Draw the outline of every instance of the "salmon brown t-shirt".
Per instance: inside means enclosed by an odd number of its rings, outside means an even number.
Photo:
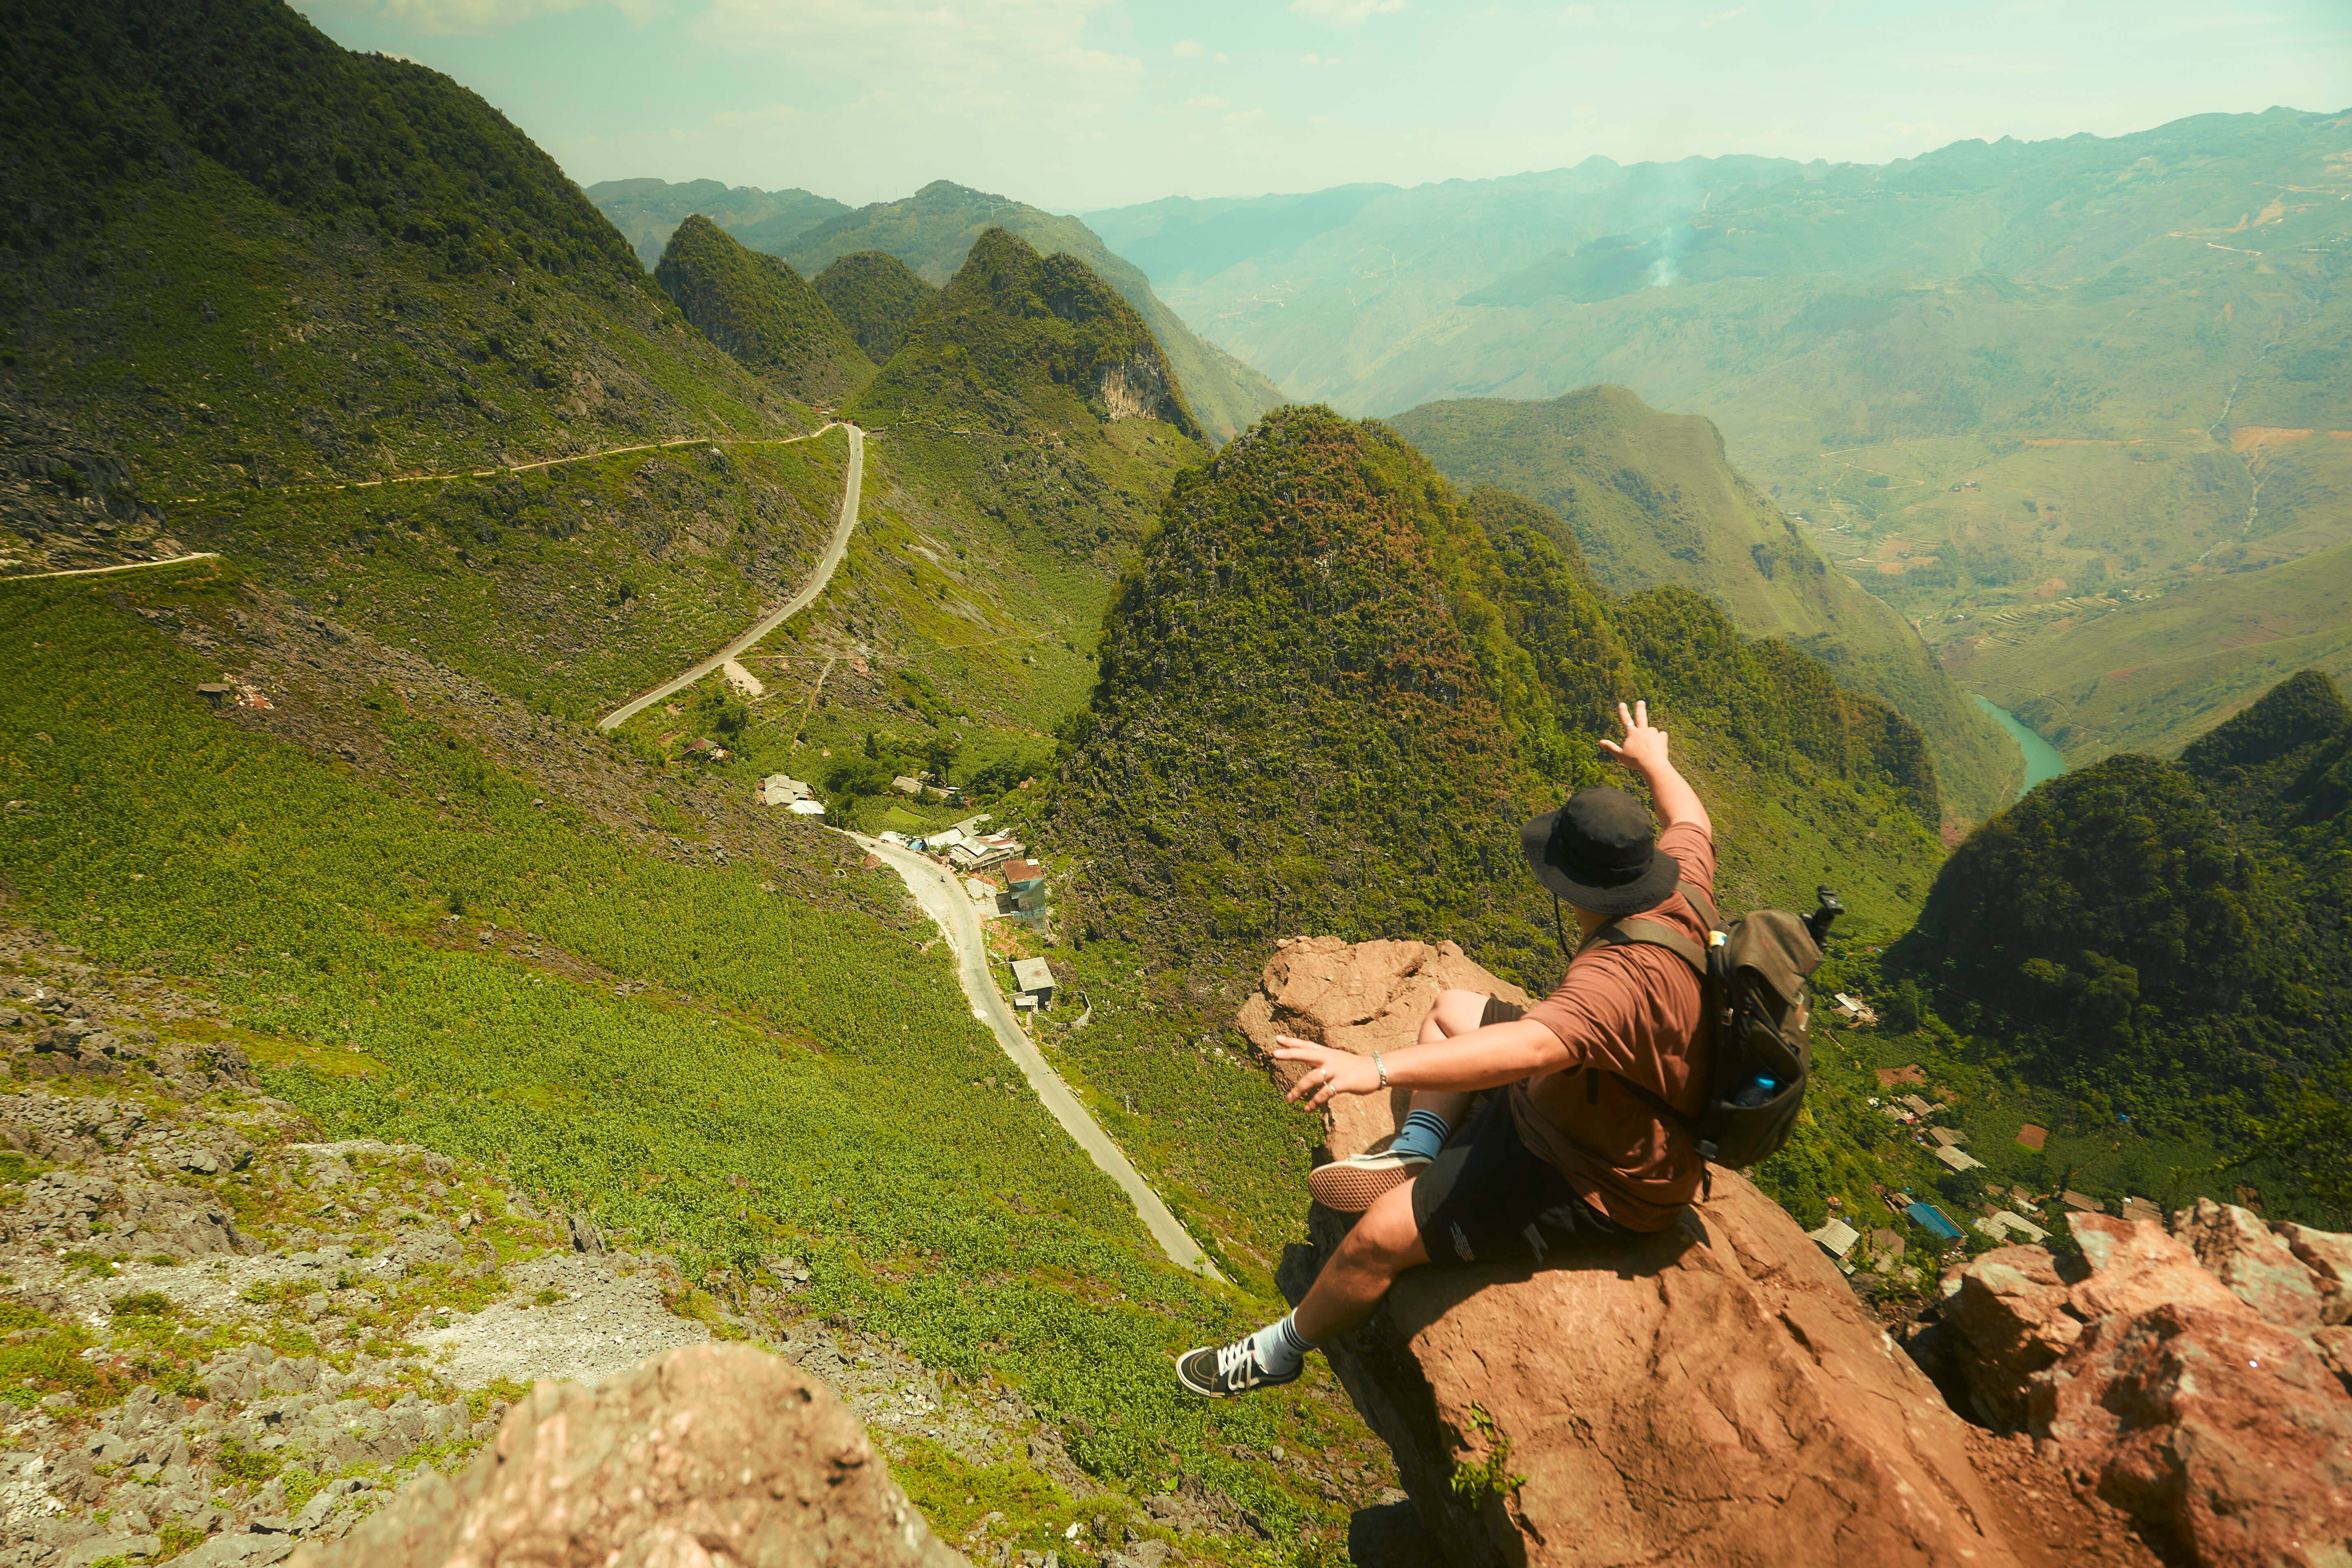
[[[1569,1050],[1572,1065],[1516,1084],[1507,1091],[1514,1121],[1524,1144],[1563,1173],[1581,1198],[1613,1222],[1642,1232],[1665,1228],[1696,1192],[1705,1163],[1686,1129],[1666,1121],[1626,1087],[1636,1083],[1690,1117],[1699,1114],[1707,1084],[1708,1054],[1701,979],[1685,959],[1656,944],[1608,944],[1579,953],[1557,991],[1525,1015],[1550,1029]],[[1709,835],[1695,822],[1666,827],[1656,847],[1680,862],[1682,878],[1712,898],[1716,857]],[[1704,921],[1678,889],[1666,902],[1638,918],[1663,922],[1706,947],[1709,933]]]

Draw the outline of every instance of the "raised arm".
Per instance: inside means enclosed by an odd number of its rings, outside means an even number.
[[[1649,786],[1661,829],[1683,822],[1694,823],[1712,839],[1711,821],[1698,795],[1668,761],[1668,734],[1649,724],[1645,700],[1637,700],[1631,713],[1622,701],[1618,710],[1626,732],[1622,743],[1602,739],[1599,743],[1607,753],[1642,775]]]

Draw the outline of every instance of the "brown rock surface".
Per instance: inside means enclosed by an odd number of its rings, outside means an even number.
[[[2053,1560],[2038,1546],[2019,1556],[1972,1462],[1970,1431],[1857,1301],[1843,1278],[1789,1217],[1740,1176],[1718,1172],[1712,1194],[1675,1230],[1611,1252],[1562,1257],[1539,1272],[1497,1266],[1427,1268],[1402,1277],[1370,1325],[1326,1350],[1352,1399],[1397,1455],[1402,1482],[1451,1562],[1485,1564],[1765,1563],[2000,1564]],[[1268,966],[1261,994],[1243,1008],[1243,1027],[1264,1047],[1276,1028],[1362,1051],[1409,1043],[1428,999],[1443,984],[1512,993],[1448,947],[1319,941],[1287,943]],[[1525,1480],[1477,1503],[1452,1490],[1457,1465],[1487,1459],[1507,1440],[1501,1472]],[[1315,1211],[1315,1248],[1293,1247],[1283,1279],[1295,1295],[1343,1230],[1339,1216]],[[1370,1112],[1331,1129],[1335,1152],[1391,1131],[1391,1107],[1367,1098]]]
[[[791,1363],[742,1345],[705,1344],[672,1352],[595,1386],[543,1382],[509,1414],[493,1445],[452,1481],[429,1473],[337,1544],[298,1553],[294,1568],[473,1568],[528,1564],[534,1568],[865,1568],[868,1563],[952,1568],[964,1561],[936,1540],[894,1482],[855,1415]]]
[[[1278,1086],[1287,1092],[1300,1069],[1271,1059],[1278,1034],[1364,1055],[1410,1045],[1437,993],[1449,988],[1477,990],[1526,1007],[1531,1001],[1522,990],[1486,973],[1453,942],[1378,941],[1349,944],[1336,937],[1311,937],[1283,942],[1264,972],[1259,993],[1244,1001],[1236,1023],[1263,1055]],[[1326,1137],[1318,1159],[1345,1158],[1392,1135],[1403,1118],[1409,1096],[1400,1089],[1385,1102],[1376,1096],[1341,1098],[1324,1113]]]
[[[2106,1501],[2132,1514],[2149,1539],[2175,1560],[2208,1565],[2346,1563],[2352,1536],[2352,1398],[2346,1395],[2346,1331],[2319,1321],[2326,1279],[2299,1258],[2337,1257],[2343,1238],[2301,1229],[2284,1239],[2243,1208],[2204,1202],[2176,1215],[2177,1237],[2156,1223],[2079,1214],[2069,1217],[2083,1257],[2058,1260],[2036,1247],[2011,1247],[1982,1255],[1948,1278],[1942,1320],[1980,1411],[1995,1422],[2030,1431],[2041,1451]]]

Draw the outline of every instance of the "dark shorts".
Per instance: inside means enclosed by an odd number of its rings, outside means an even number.
[[[1586,1248],[1637,1235],[1604,1216],[1580,1197],[1565,1176],[1526,1147],[1514,1123],[1506,1092],[1496,1091],[1412,1183],[1412,1208],[1421,1240],[1433,1263],[1528,1258],[1540,1265],[1555,1251]]]

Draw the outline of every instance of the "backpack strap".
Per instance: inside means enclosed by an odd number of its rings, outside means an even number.
[[[1608,945],[1650,945],[1664,948],[1684,960],[1703,980],[1706,973],[1706,953],[1696,941],[1666,923],[1643,916],[1632,916],[1612,922],[1596,931],[1583,951]]]

